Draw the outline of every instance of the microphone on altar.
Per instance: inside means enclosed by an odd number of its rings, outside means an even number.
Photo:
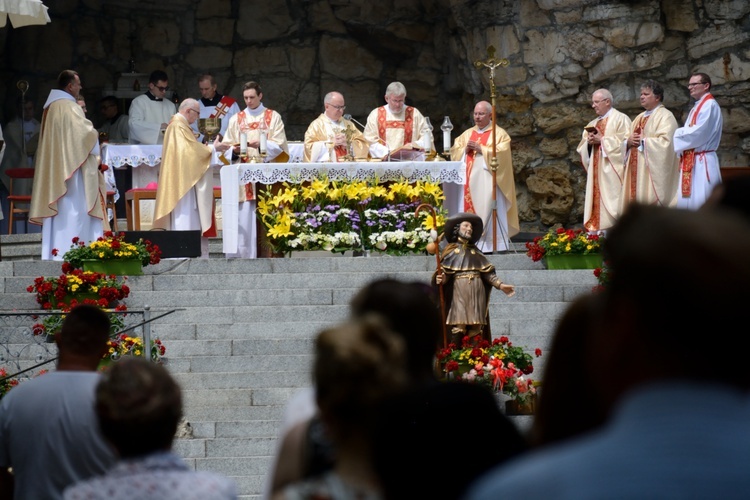
[[[349,114],[344,114],[343,117],[346,120],[351,121],[358,125],[363,129],[366,127],[351,116],[353,115]]]

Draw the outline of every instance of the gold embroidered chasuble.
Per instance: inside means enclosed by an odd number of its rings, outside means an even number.
[[[162,161],[156,197],[154,216],[154,227],[169,227],[165,218],[169,216],[179,202],[191,189],[195,188],[202,233],[206,233],[213,225],[213,181],[209,169],[212,152],[211,147],[198,142],[186,118],[178,112],[172,118],[165,132],[162,153]]]
[[[98,132],[84,115],[82,110],[76,101],[62,98],[54,101],[43,112],[38,148],[36,154],[35,173],[32,192],[32,201],[29,214],[30,222],[41,225],[44,219],[58,215],[58,200],[67,193],[66,181],[72,177],[77,170],[81,170],[85,191],[87,213],[91,216],[102,220],[104,231],[109,230],[104,203],[106,195],[106,186],[103,175],[99,170],[100,157],[92,152],[98,141]]]
[[[303,161],[308,162],[312,161],[311,159],[314,145],[318,142],[324,142],[333,138],[337,131],[341,133],[348,128],[353,130],[351,140],[355,158],[366,158],[368,155],[369,145],[365,140],[363,134],[356,128],[352,122],[342,118],[335,125],[323,112],[309,125],[304,137],[304,154]]]

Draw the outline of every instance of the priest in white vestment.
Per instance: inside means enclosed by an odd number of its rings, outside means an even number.
[[[319,162],[338,161],[349,153],[347,149],[347,132],[350,136],[351,152],[355,158],[366,158],[368,154],[368,145],[362,133],[356,128],[352,122],[342,118],[346,107],[344,98],[341,93],[335,91],[327,93],[324,99],[324,112],[320,115],[309,125],[304,137],[304,162]]]
[[[695,73],[690,77],[688,89],[692,98],[696,100],[695,104],[688,115],[685,126],[677,129],[674,135],[674,150],[680,157],[680,168],[681,176],[677,196],[677,208],[697,209],[704,204],[716,185],[722,182],[719,160],[717,152],[721,140],[723,125],[723,118],[719,104],[710,92],[712,83],[708,73]]]
[[[646,111],[638,115],[632,122],[630,135],[626,141],[628,151],[625,166],[623,185],[622,210],[626,210],[628,203],[635,202],[670,207],[674,207],[677,202],[677,190],[679,183],[679,159],[675,153],[673,145],[673,139],[677,124],[675,117],[663,104],[664,89],[652,79],[641,85],[640,103]]]
[[[265,107],[262,103],[263,93],[259,83],[250,80],[243,85],[243,98],[247,108],[231,117],[222,142],[232,145],[234,155],[243,154],[249,158],[260,158],[261,141],[265,140],[264,148],[265,152],[264,162],[285,162],[289,159],[288,146],[283,120],[278,112]],[[256,219],[257,191],[254,183],[248,183],[241,187],[238,215],[239,221],[236,252],[229,252],[225,254],[227,258],[257,258],[257,228]],[[262,131],[266,135],[264,140],[261,136]],[[244,148],[240,143],[245,140]]]
[[[74,236],[87,243],[94,241],[109,229],[105,209],[106,189],[103,175],[98,168],[100,163],[98,133],[76,101],[82,87],[79,76],[75,71],[65,70],[58,76],[58,88],[51,90],[44,107],[37,153],[29,219],[31,223],[42,225],[42,260],[63,260],[63,255],[70,249]]]
[[[399,82],[393,82],[386,88],[385,99],[387,104],[374,109],[368,116],[364,132],[364,136],[369,145],[370,155],[374,158],[387,158],[390,153],[405,146],[412,149],[429,151],[434,149],[432,133],[426,119],[417,108],[405,105],[406,90],[403,84]]]
[[[173,117],[166,129],[162,157],[161,173],[157,189],[154,216],[154,228],[170,230],[201,230],[201,258],[208,258],[208,238],[216,235],[213,190],[213,176],[210,168],[214,152],[222,152],[229,149],[230,145],[216,141],[210,145],[200,144],[190,126],[198,119],[200,111],[198,102],[194,99],[188,98],[181,103],[179,110]]]
[[[510,238],[519,232],[519,222],[510,144],[511,140],[506,131],[499,126],[495,126],[494,137],[497,162],[495,199],[497,203],[497,211],[496,223],[492,224],[493,188],[493,175],[490,167],[493,154],[492,105],[486,101],[480,101],[475,106],[473,114],[475,126],[463,132],[455,141],[450,152],[452,161],[462,161],[466,170],[466,185],[447,185],[445,189],[445,205],[451,217],[459,213],[474,213],[482,219],[484,231],[475,245],[484,253],[509,250]]]
[[[210,74],[202,74],[198,80],[199,90],[201,94],[199,101],[201,110],[200,119],[215,118],[220,119],[221,127],[219,132],[220,140],[225,136],[230,119],[241,110],[236,100],[230,96],[218,93],[217,89],[218,85],[214,76]],[[192,128],[201,135],[197,138],[201,142],[206,142],[197,125],[193,124]]]
[[[586,230],[592,232],[604,231],[613,226],[619,216],[623,186],[625,152],[625,142],[631,131],[631,121],[628,116],[614,108],[612,94],[606,89],[598,89],[592,95],[592,106],[598,117],[584,127],[581,140],[577,148],[583,166],[587,173],[583,223]]]

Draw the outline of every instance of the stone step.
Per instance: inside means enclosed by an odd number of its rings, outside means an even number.
[[[151,323],[151,337],[160,337],[167,349],[165,364],[183,389],[185,414],[193,436],[177,439],[175,449],[194,469],[215,471],[231,477],[237,482],[241,499],[259,498],[275,448],[279,426],[287,401],[302,388],[310,386],[314,339],[318,332],[348,318],[351,296],[373,279],[388,277],[429,283],[437,262],[433,255],[394,257],[386,256],[352,257],[321,252],[299,253],[289,258],[241,260],[226,260],[220,250],[220,241],[212,241],[210,259],[174,259],[144,268],[144,275],[126,278],[132,294],[125,302],[132,311],[149,307],[152,316],[171,311],[176,311]],[[496,291],[491,294],[490,313],[493,337],[508,335],[513,343],[529,350],[541,348],[546,355],[556,323],[569,302],[582,293],[587,293],[597,282],[591,270],[546,271],[540,262],[532,262],[518,243],[518,253],[488,255],[502,280],[517,285],[517,295],[511,299]],[[25,291],[35,277],[61,275],[60,262],[38,261],[40,238],[36,235],[0,236],[4,260],[0,262],[0,310],[38,310],[34,295]],[[55,355],[55,344],[39,344],[23,350],[28,366],[39,356]],[[535,371],[530,377],[537,380],[543,375],[545,355],[535,360]],[[512,417],[520,428],[528,428],[532,417]],[[11,348],[19,351],[25,346],[14,342]]]

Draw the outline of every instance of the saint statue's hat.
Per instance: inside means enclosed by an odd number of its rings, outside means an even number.
[[[457,228],[462,222],[467,221],[471,223],[473,229],[471,239],[469,240],[471,244],[475,244],[481,238],[483,231],[483,224],[482,220],[477,214],[464,212],[458,213],[446,221],[444,232],[446,240],[450,243],[457,242],[458,232]]]

